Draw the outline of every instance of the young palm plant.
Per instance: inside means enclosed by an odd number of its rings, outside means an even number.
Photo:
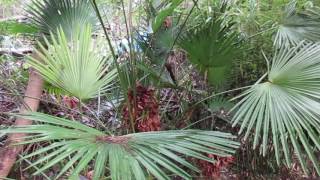
[[[106,93],[112,86],[112,82],[117,76],[116,69],[109,66],[113,63],[96,50],[101,42],[94,42],[91,37],[92,35],[91,27],[88,26],[82,30],[74,30],[71,40],[68,41],[66,36],[61,27],[56,36],[52,32],[51,35],[52,44],[45,38],[46,45],[38,44],[42,51],[36,51],[41,60],[35,59],[31,57],[30,58],[29,64],[37,70],[43,77],[46,81],[63,90],[67,93],[80,99],[80,100],[84,100],[96,97],[100,94]]]
[[[291,157],[290,147],[293,147],[295,154],[298,158],[305,173],[309,173],[304,156],[305,152],[319,175],[320,169],[319,162],[314,152],[320,150],[320,108],[320,80],[319,76],[320,72],[320,44],[316,44],[304,42],[300,42],[296,47],[290,48],[283,47],[279,51],[273,58],[271,67],[267,74],[268,80],[263,83],[257,83],[236,98],[242,98],[233,109],[237,111],[233,119],[233,127],[240,122],[241,126],[239,133],[245,132],[245,139],[249,137],[251,131],[254,129],[254,139],[253,148],[261,147],[263,156],[267,154],[267,147],[270,143],[274,148],[275,156],[278,164],[280,164],[281,157],[284,153],[285,160],[288,167],[291,163]]]

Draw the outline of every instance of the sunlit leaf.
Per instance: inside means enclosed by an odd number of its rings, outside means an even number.
[[[41,51],[36,51],[38,56],[41,59],[37,59],[30,57],[29,64],[37,70],[44,78],[48,82],[56,87],[60,88],[67,93],[80,99],[80,100],[84,100],[98,96],[99,92],[101,94],[105,93],[112,88],[112,82],[115,78],[117,76],[115,68],[111,68],[111,62],[98,51],[99,47],[99,42],[94,42],[91,36],[91,29],[88,25],[84,30],[74,30],[73,39],[69,42],[66,38],[65,34],[60,27],[60,29],[57,34],[57,38],[53,33],[51,36],[52,43],[45,38],[46,43],[45,45],[39,44],[41,48]]]
[[[249,134],[254,130],[254,140],[253,149],[261,145],[263,155],[267,154],[267,147],[269,143],[274,147],[275,156],[279,165],[283,156],[287,165],[291,164],[292,155],[289,148],[292,147],[300,162],[304,171],[308,172],[304,157],[304,153],[310,159],[318,174],[320,174],[320,164],[314,152],[320,149],[320,66],[320,44],[301,42],[297,47],[291,48],[283,48],[274,56],[270,70],[268,74],[268,81],[263,83],[257,84],[236,98],[242,98],[240,102],[233,108],[238,110],[233,118],[234,126],[241,123],[241,128],[239,134],[245,132],[245,138],[248,138]]]

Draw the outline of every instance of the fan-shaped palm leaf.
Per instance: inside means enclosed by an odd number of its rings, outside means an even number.
[[[319,8],[315,11],[311,9],[305,11],[300,13],[296,12],[296,1],[292,1],[292,2],[288,4],[285,10],[283,21],[279,26],[275,37],[274,44],[276,47],[287,46],[294,46],[298,44],[303,40],[311,42],[316,42],[320,41],[320,17]]]
[[[169,171],[186,179],[191,179],[191,177],[182,166],[186,167],[194,171],[198,171],[198,169],[188,162],[184,157],[187,156],[205,160],[206,161],[213,161],[203,154],[208,153],[220,156],[228,156],[234,152],[234,149],[238,147],[239,143],[232,141],[233,136],[231,134],[212,131],[188,130],[183,130],[129,134],[122,136],[109,136],[95,129],[86,126],[80,123],[39,113],[31,113],[24,115],[16,115],[18,116],[41,123],[40,124],[3,130],[0,133],[26,133],[31,134],[24,140],[23,144],[52,141],[53,143],[28,155],[24,158],[32,157],[47,153],[47,155],[40,158],[29,167],[43,165],[33,174],[37,174],[70,157],[56,178],[57,179],[73,166],[71,178],[77,176],[91,161],[95,160],[94,167],[94,179],[98,179],[105,174],[105,170],[114,180],[137,179],[141,180],[145,178],[147,172],[159,179],[170,179],[166,172]]]
[[[209,81],[215,84],[224,82],[226,79],[229,71],[235,59],[235,57],[239,51],[239,48],[235,44],[238,35],[234,33],[230,33],[230,29],[228,27],[224,27],[221,20],[211,20],[202,24],[194,29],[190,30],[184,35],[179,39],[179,45],[188,53],[189,59],[194,65],[198,67],[201,72],[207,72],[208,77]]]
[[[29,7],[28,12],[30,14],[34,24],[40,29],[40,31],[48,35],[52,32],[56,32],[60,25],[68,38],[73,34],[74,29],[78,28],[80,29],[84,27],[89,24],[93,27],[97,24],[98,20],[95,15],[94,9],[93,9],[89,0],[33,0],[33,4]]]
[[[242,97],[242,100],[233,109],[238,109],[233,119],[234,125],[241,122],[241,128],[239,134],[246,130],[245,137],[246,139],[253,128],[255,132],[253,148],[261,144],[264,156],[270,140],[274,148],[277,161],[280,164],[280,157],[283,153],[288,165],[291,163],[291,157],[289,147],[293,148],[305,172],[307,172],[306,164],[302,152],[306,153],[317,171],[320,175],[319,163],[313,151],[320,151],[320,54],[320,44],[314,44],[302,42],[297,47],[291,48],[282,48],[274,57],[270,71],[268,73],[268,81],[264,83],[254,85],[237,98]]]
[[[46,81],[72,95],[77,97],[82,100],[88,99],[96,96],[100,93],[105,93],[111,86],[111,82],[116,78],[116,69],[114,68],[110,70],[110,62],[100,53],[97,52],[99,42],[94,43],[91,37],[91,29],[88,25],[83,31],[78,30],[74,31],[73,38],[69,44],[61,27],[56,38],[52,33],[51,36],[52,44],[45,38],[47,49],[41,44],[39,44],[41,51],[36,51],[42,61],[30,57],[29,64],[37,70],[43,76]]]

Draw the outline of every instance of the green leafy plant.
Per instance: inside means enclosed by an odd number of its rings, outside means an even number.
[[[302,166],[304,172],[308,173],[305,159],[303,157],[303,152],[306,153],[317,171],[320,175],[320,167],[316,157],[313,151],[320,150],[320,142],[319,138],[320,132],[320,109],[320,105],[319,101],[320,97],[320,44],[316,44],[301,42],[298,46],[291,48],[283,48],[274,56],[271,67],[267,74],[268,78],[267,82],[256,84],[236,98],[242,98],[240,102],[233,108],[238,110],[233,119],[233,126],[241,124],[240,134],[246,131],[245,136],[246,140],[254,128],[254,137],[253,148],[257,148],[261,143],[262,153],[265,156],[267,152],[267,147],[269,143],[274,147],[275,155],[278,165],[281,161],[281,156],[283,153],[288,167],[291,163],[291,158],[290,147],[294,147],[294,152],[297,156]]]
[[[91,5],[90,1],[86,0],[54,0],[56,1],[48,0],[33,0],[32,4],[28,7],[28,12],[34,24],[39,28],[41,32],[47,35],[51,32],[56,33],[61,26],[63,30],[67,36],[69,40],[75,28],[81,29],[87,25],[90,25],[95,28],[98,21],[93,8]]]
[[[69,43],[61,27],[57,34],[56,38],[54,34],[51,34],[52,45],[45,37],[46,45],[39,43],[40,51],[36,50],[37,53],[41,60],[30,57],[29,64],[37,70],[44,78],[48,82],[56,87],[60,88],[71,95],[75,96],[81,100],[85,100],[90,98],[97,97],[99,93],[102,94],[108,91],[112,86],[111,82],[117,77],[116,69],[111,67],[111,62],[100,53],[96,51],[99,45],[98,41],[94,46],[94,42],[91,38],[91,29],[88,25],[83,31],[78,30],[74,31],[72,40]]]
[[[19,34],[24,34],[28,33],[33,34],[37,32],[37,29],[35,27],[28,25],[30,24],[21,23],[13,21],[3,21],[1,22],[0,23],[0,29],[1,33],[6,34],[12,35]]]
[[[223,26],[221,20],[209,20],[190,30],[186,33],[179,39],[179,43],[180,47],[184,49],[188,54],[189,59],[199,70],[207,75],[209,81],[213,84],[219,84],[224,82],[228,76],[229,71],[236,59],[237,52],[239,52],[239,47],[235,44],[237,39],[237,34],[230,32],[229,27]]]
[[[93,179],[98,179],[106,173],[110,174],[111,179],[117,180],[134,179],[146,179],[147,173],[159,179],[170,179],[168,172],[173,173],[185,179],[192,179],[183,166],[199,173],[199,170],[184,158],[191,157],[204,160],[210,162],[214,161],[203,154],[207,153],[225,157],[230,156],[240,144],[230,139],[235,138],[231,134],[213,131],[189,130],[164,131],[160,132],[150,132],[130,134],[122,136],[115,136],[101,132],[77,122],[55,117],[40,113],[28,113],[23,115],[19,114],[14,116],[22,117],[39,123],[39,124],[2,130],[1,129],[0,134],[5,133],[28,133],[29,135],[22,144],[27,144],[41,142],[53,142],[44,147],[24,157],[27,158],[38,156],[42,154],[48,154],[30,165],[30,167],[35,167],[44,163],[34,174],[38,174],[67,158],[70,157],[69,161],[65,163],[59,174],[54,179],[60,178],[69,169],[74,167],[70,179],[77,178],[80,172],[86,168],[90,162],[94,160],[94,175]]]

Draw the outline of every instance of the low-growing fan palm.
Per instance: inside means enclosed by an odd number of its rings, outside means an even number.
[[[60,26],[69,39],[71,36],[75,28],[81,29],[87,25],[91,25],[93,27],[97,26],[98,21],[93,8],[89,0],[53,0],[55,1],[49,0],[33,0],[33,2],[28,9],[28,12],[30,16],[32,21],[41,32],[47,35],[51,32],[55,33]]]
[[[16,115],[39,123],[34,125],[13,128],[0,131],[0,134],[5,133],[28,133],[29,135],[21,144],[27,144],[41,142],[53,142],[23,158],[28,158],[47,154],[30,165],[30,167],[41,166],[34,174],[42,172],[62,161],[65,159],[70,158],[64,165],[55,179],[59,178],[70,169],[74,168],[71,173],[70,179],[77,178],[80,172],[86,168],[90,162],[94,162],[94,175],[93,179],[98,179],[108,173],[113,180],[137,179],[140,180],[145,179],[148,173],[158,179],[170,179],[168,172],[172,173],[186,179],[192,179],[186,169],[198,172],[200,171],[187,161],[185,157],[191,157],[211,162],[214,161],[205,155],[206,153],[226,157],[234,153],[239,144],[231,139],[235,138],[231,134],[213,131],[187,130],[182,130],[155,132],[138,133],[121,136],[113,136],[89,127],[77,122],[40,113],[30,113],[22,115]]]
[[[274,148],[276,160],[280,165],[281,155],[284,155],[287,165],[291,164],[292,155],[289,147],[293,147],[294,151],[300,162],[304,171],[308,172],[306,161],[303,154],[306,153],[319,175],[320,173],[319,161],[313,151],[320,150],[320,67],[320,44],[316,44],[301,42],[297,47],[291,48],[282,48],[274,57],[268,74],[268,78],[267,82],[256,84],[236,98],[242,98],[240,102],[233,108],[238,110],[233,119],[234,125],[241,123],[241,128],[239,133],[246,131],[245,138],[249,136],[250,132],[254,129],[254,138],[253,149],[261,145],[263,155],[267,154],[267,147],[270,142]]]
[[[235,45],[237,38],[237,34],[230,32],[229,27],[223,26],[221,20],[209,20],[208,22],[204,22],[196,27],[190,30],[182,36],[179,40],[179,44],[181,48],[185,50],[188,54],[189,59],[201,72],[206,73],[209,81],[214,84],[219,84],[225,81],[228,76],[229,71],[234,61],[236,56],[239,48]]]
[[[311,42],[316,42],[320,41],[320,16],[319,9],[308,9],[301,12],[297,12],[296,7],[296,1],[292,1],[286,6],[282,20],[283,19],[278,28],[277,32],[275,36],[274,44],[276,47],[287,46],[294,46],[298,44],[304,40]]]
[[[111,88],[111,83],[115,78],[117,76],[115,68],[110,68],[111,62],[102,54],[97,51],[100,42],[94,42],[92,38],[91,28],[88,26],[83,30],[74,30],[72,39],[68,41],[64,32],[61,28],[57,33],[57,35],[51,34],[52,43],[45,38],[46,43],[44,46],[39,42],[40,51],[36,51],[41,60],[35,59],[30,56],[29,64],[37,70],[43,77],[46,81],[59,88],[71,95],[75,96],[81,100],[84,100],[95,97],[100,93],[101,95]]]

